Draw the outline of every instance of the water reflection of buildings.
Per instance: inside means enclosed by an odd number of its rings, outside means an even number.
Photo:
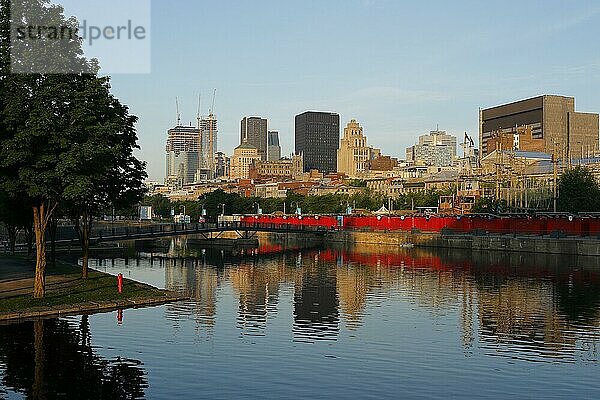
[[[165,259],[165,285],[166,289],[174,291],[190,298],[191,302],[170,304],[166,306],[169,314],[179,318],[192,315],[200,326],[211,327],[214,325],[217,308],[217,289],[219,285],[220,276],[217,268],[210,264],[207,264],[206,259],[176,259]]]
[[[490,255],[454,252],[433,253],[421,250],[406,252],[391,250],[386,253],[379,247],[368,247],[361,245],[360,251],[328,250],[319,253],[321,261],[328,260],[331,265],[336,265],[335,276],[340,313],[348,328],[360,326],[366,305],[401,295],[436,318],[457,313],[462,334],[462,341],[466,352],[472,352],[476,336],[480,347],[493,349],[501,354],[503,346],[513,356],[516,349],[525,358],[533,355],[568,359],[578,347],[588,349],[592,353],[582,356],[596,360],[595,348],[600,336],[600,265],[581,266],[574,268],[572,259],[554,256],[545,257],[499,253]]]
[[[339,303],[337,293],[337,283],[336,270],[325,260],[320,260],[320,253],[308,254],[307,260],[303,265],[301,277],[295,283],[294,306],[294,336],[299,340],[319,340],[336,339],[339,332]]]
[[[479,336],[483,346],[501,354],[505,352],[519,350],[523,359],[541,355],[558,359],[571,359],[576,355],[589,359],[597,359],[596,344],[600,338],[598,328],[600,320],[600,273],[597,268],[572,268],[573,260],[565,257],[549,257],[546,264],[530,264],[521,262],[514,268],[502,267],[509,264],[495,264],[488,259],[474,261],[479,264],[482,260],[481,272],[475,275],[478,288],[478,303],[477,314],[479,326]],[[542,269],[538,265],[546,265]]]
[[[369,268],[359,265],[346,264],[338,267],[336,271],[336,282],[337,290],[340,306],[340,311],[346,320],[346,324],[349,329],[354,329],[360,327],[368,293],[374,282],[373,276],[370,272]]]
[[[488,255],[474,253],[446,252],[433,253],[415,249],[406,251],[361,245],[360,249],[334,249],[320,250],[257,252],[229,254],[221,251],[205,252],[199,260],[167,260],[167,288],[181,291],[193,298],[192,307],[198,321],[209,326],[214,323],[218,287],[225,283],[231,285],[238,302],[237,325],[244,335],[264,335],[270,319],[277,315],[281,296],[293,296],[293,333],[296,340],[310,340],[336,339],[342,326],[348,329],[360,329],[366,313],[376,313],[378,306],[398,296],[431,315],[433,319],[456,315],[465,351],[470,353],[476,345],[484,349],[518,349],[526,357],[530,352],[561,357],[574,350],[581,341],[592,340],[586,347],[594,348],[600,319],[600,266],[569,268],[561,264],[572,262],[554,256],[545,258],[499,253]],[[183,314],[190,311],[171,304],[171,311]]]
[[[226,275],[238,297],[238,312],[237,325],[245,335],[263,335],[267,325],[268,318],[276,316],[279,297],[279,285],[287,280],[284,268],[280,268],[280,259],[267,258],[257,266],[257,260],[253,257],[240,260],[236,268],[228,269]]]

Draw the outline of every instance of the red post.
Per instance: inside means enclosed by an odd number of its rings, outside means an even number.
[[[123,287],[123,276],[120,272],[117,277],[117,281],[118,293],[122,293]]]

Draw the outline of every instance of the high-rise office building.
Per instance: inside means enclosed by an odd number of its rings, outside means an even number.
[[[351,177],[357,177],[367,172],[369,168],[370,161],[379,156],[381,151],[367,145],[367,138],[363,133],[363,129],[356,120],[351,120],[344,130],[344,135],[340,142],[340,147],[337,152],[337,172],[343,173]]]
[[[215,175],[215,165],[214,156],[217,146],[217,120],[213,114],[206,117],[198,117],[197,126],[184,126],[180,125],[168,130],[168,134],[166,146],[166,173],[165,182],[172,184],[183,185],[195,183],[202,180],[213,179]]]
[[[480,115],[480,153],[483,158],[494,150],[487,145],[490,140],[501,143],[505,140],[504,136],[518,137],[523,132],[531,131],[531,144],[537,148],[528,149],[526,145],[521,145],[522,150],[535,150],[539,147],[535,140],[543,140],[543,151],[547,153],[557,152],[559,157],[576,158],[592,154],[598,150],[599,136],[599,114],[575,112],[575,98],[553,95],[540,96],[481,110]]]
[[[179,185],[195,183],[200,165],[200,131],[196,127],[188,126],[178,126],[168,130],[168,135],[166,147],[166,177],[165,182],[175,182]]]
[[[259,117],[245,117],[241,120],[240,139],[240,144],[247,143],[257,148],[259,154],[262,160],[267,160],[268,135],[267,124],[267,119]]]
[[[406,157],[408,162],[418,165],[423,165],[443,167],[452,165],[456,157],[457,147],[457,138],[438,129],[429,133],[429,135],[423,135],[419,137],[419,143],[406,149]]]
[[[211,163],[217,151],[218,129],[218,122],[215,116],[211,114],[210,116],[203,117],[199,120],[201,133],[202,133],[202,159],[203,163],[201,167],[211,171],[214,176],[214,169],[215,171],[214,161]]]
[[[216,175],[215,155],[217,151],[218,125],[218,122],[215,116],[211,114],[212,115],[198,118],[198,122],[201,142],[200,151],[199,169],[198,174],[197,181],[209,179],[213,179]]]
[[[277,161],[281,159],[281,149],[279,139],[279,132],[275,131],[268,131],[267,150],[267,161]]]
[[[339,147],[340,139],[340,118],[339,114],[324,112],[307,111],[295,117],[295,154],[303,154],[304,172],[316,169],[323,173],[331,173],[337,171],[337,151]]]

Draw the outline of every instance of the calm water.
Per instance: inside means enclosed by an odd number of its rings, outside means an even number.
[[[153,308],[124,311],[121,324],[116,312],[0,327],[0,398],[265,398],[498,398],[600,398],[600,340],[600,272],[595,259],[582,259],[500,254],[431,253],[420,250],[399,251],[375,246],[355,249],[310,249],[282,251],[276,246],[264,246],[257,252],[228,252],[178,248],[186,242],[174,242],[168,254],[142,254],[136,259],[95,259],[96,268],[184,293],[194,300]]]

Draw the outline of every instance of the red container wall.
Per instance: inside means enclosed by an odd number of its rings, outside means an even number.
[[[497,234],[518,234],[545,235],[554,232],[560,232],[567,235],[580,236],[600,236],[600,218],[573,218],[569,219],[565,217],[509,217],[465,216],[458,217],[418,216],[397,217],[393,216],[343,216],[343,225],[339,225],[338,216],[280,216],[262,215],[260,216],[242,216],[241,221],[248,224],[255,224],[264,226],[283,227],[288,226],[299,227],[303,226],[312,228],[361,230],[368,231],[410,231],[414,229],[424,232],[441,232],[444,228],[457,233],[471,233],[475,231],[480,231]]]

